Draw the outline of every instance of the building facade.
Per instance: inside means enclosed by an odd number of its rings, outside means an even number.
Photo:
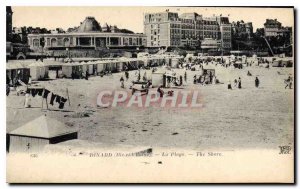
[[[178,15],[177,13],[165,12],[160,12],[162,13],[150,14],[146,14],[144,18],[144,32],[147,37],[147,47],[175,46],[179,46],[180,44],[181,25],[181,21],[179,20]]]
[[[252,22],[245,22],[242,20],[243,21],[232,22],[232,31],[233,35],[237,38],[245,36],[250,39],[253,34],[253,26]]]
[[[213,48],[222,48],[231,49],[231,26],[228,17],[215,16],[211,17],[205,17],[205,18],[197,13],[185,13],[181,15],[177,13],[166,11],[167,12],[153,13],[149,13],[145,14],[144,19],[144,32],[147,37],[147,47],[192,47],[199,48],[203,46],[204,48],[208,47]]]
[[[143,34],[138,34],[115,32],[103,32],[101,27],[99,23],[92,17],[87,17],[76,30],[73,30],[73,32],[65,33],[57,33],[35,34],[28,34],[28,44],[32,50],[37,51],[42,49],[51,50],[56,50],[79,49],[93,49],[97,50],[105,48],[110,48],[137,47],[146,46],[146,36]]]
[[[225,50],[230,50],[232,47],[232,29],[231,24],[228,17],[220,16],[216,16],[216,20],[218,23],[220,27],[220,34],[221,48]]]
[[[265,37],[273,37],[271,36],[275,37],[277,36],[281,33],[282,27],[282,26],[281,22],[277,21],[277,19],[266,19],[266,22],[264,24],[264,31]]]

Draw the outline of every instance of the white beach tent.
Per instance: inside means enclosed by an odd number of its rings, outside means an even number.
[[[72,75],[72,68],[76,66],[82,66],[82,63],[74,62],[70,63],[64,63],[62,66],[62,74],[68,78],[70,78]]]
[[[32,80],[36,80],[43,79],[47,76],[48,72],[48,66],[47,66],[42,62],[35,62],[33,63],[28,66],[30,69],[30,74],[32,78]]]
[[[103,71],[104,71],[104,66],[102,61],[99,60],[94,63],[97,65],[97,73],[99,73]]]
[[[166,70],[162,69],[157,71],[153,73],[152,74],[152,86],[154,87],[158,87],[162,85],[163,85],[164,81],[163,79],[164,77],[165,72],[166,74]]]
[[[8,138],[9,143],[8,147],[10,152],[29,152],[29,153],[33,152],[42,151],[46,144],[55,144],[61,142],[78,138],[78,133],[72,129],[68,127],[63,123],[59,121],[49,117],[45,115],[39,117],[10,132],[8,133],[9,139]]]
[[[94,72],[93,65],[96,63],[92,61],[89,61],[86,63],[88,72],[91,76]]]

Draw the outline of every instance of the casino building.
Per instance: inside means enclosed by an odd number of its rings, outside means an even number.
[[[94,17],[86,17],[86,19],[82,22],[78,28],[71,32],[65,33],[34,34],[28,34],[28,44],[31,50],[40,51],[44,48],[44,50],[57,50],[80,49],[90,49],[97,50],[115,48],[134,48],[146,46],[146,35],[142,34],[136,34],[127,32],[123,32],[115,26],[109,27],[106,23],[102,28]]]

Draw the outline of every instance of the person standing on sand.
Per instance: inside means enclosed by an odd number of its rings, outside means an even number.
[[[31,100],[30,96],[30,92],[27,88],[26,92],[25,97],[24,107],[26,108],[30,108],[31,106]]]
[[[72,80],[76,79],[75,78],[75,74],[74,71],[72,71],[71,76]]]
[[[179,80],[179,84],[181,87],[183,83],[183,79],[181,75],[180,75]]]
[[[212,83],[213,77],[212,72],[210,72],[209,77],[210,81],[208,82]]]
[[[159,88],[158,86],[157,92],[158,92],[160,97],[162,98],[164,94],[164,91],[160,88],[164,86],[160,86]]]
[[[258,77],[256,77],[255,81],[255,85],[257,89],[259,86],[260,81],[259,81]]]
[[[291,78],[290,78],[289,89],[293,89],[292,88],[293,79]]]
[[[129,78],[129,73],[126,69],[125,74],[126,80],[130,79]]]
[[[124,84],[124,80],[123,76],[120,78],[121,88],[125,88]]]
[[[238,83],[238,88],[241,89],[242,88],[241,83],[241,78],[239,76]]]
[[[236,78],[234,81],[234,87],[237,87],[237,83],[238,83]]]
[[[88,80],[89,74],[88,70],[87,70],[85,75],[85,79]]]
[[[286,83],[285,90],[288,86],[291,90],[292,84],[292,78],[289,76],[287,80],[285,80],[285,85]]]
[[[32,83],[32,78],[30,74],[29,76],[28,83],[29,87]]]

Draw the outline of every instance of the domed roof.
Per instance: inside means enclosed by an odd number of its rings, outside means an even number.
[[[101,28],[99,24],[95,18],[93,17],[86,17],[86,19],[82,22],[77,31],[78,32],[101,32]]]

